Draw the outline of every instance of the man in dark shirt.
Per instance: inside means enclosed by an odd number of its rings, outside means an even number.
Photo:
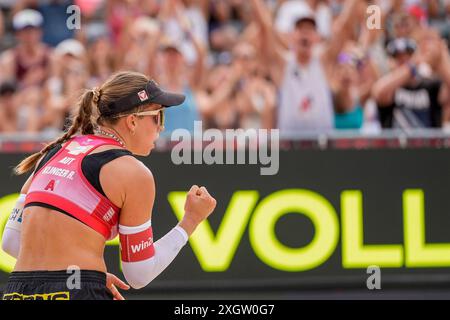
[[[442,109],[448,102],[448,88],[450,88],[450,59],[446,45],[434,31],[428,30],[419,39],[417,51],[415,42],[411,39],[403,38],[394,39],[388,44],[387,51],[395,60],[395,68],[376,82],[373,89],[373,94],[378,106],[381,125],[385,128],[429,128],[442,126]]]

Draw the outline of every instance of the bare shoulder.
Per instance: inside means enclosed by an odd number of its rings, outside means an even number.
[[[13,72],[15,64],[16,56],[13,50],[11,49],[5,51],[0,54],[0,64],[3,69],[3,73],[0,78],[6,79],[7,77],[11,76],[10,72]]]
[[[149,200],[152,205],[155,192],[155,184],[153,176],[151,172],[141,161],[130,155],[117,158],[104,165],[100,173],[100,182],[107,197],[116,205],[121,208],[126,207],[126,203],[131,201],[142,202]]]
[[[2,60],[2,62],[12,62],[10,61],[14,60],[14,51],[11,49],[7,49],[9,50],[6,50],[2,53],[0,55],[0,60]]]
[[[133,184],[152,183],[154,182],[153,175],[149,168],[148,168],[140,161],[133,156],[123,156],[111,161],[104,165],[102,169],[106,174],[111,176],[118,180],[115,182],[133,182]]]

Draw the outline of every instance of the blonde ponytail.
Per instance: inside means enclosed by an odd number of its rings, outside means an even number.
[[[74,135],[79,132],[84,135],[89,134],[94,134],[97,125],[112,124],[116,123],[118,119],[111,116],[101,116],[102,113],[109,113],[109,108],[111,103],[144,87],[149,80],[149,78],[143,74],[129,71],[122,71],[112,75],[100,88],[95,88],[92,90],[86,90],[81,97],[78,103],[78,111],[69,129],[63,135],[46,146],[40,151],[31,155],[20,162],[14,169],[15,174],[20,175],[28,172],[34,169],[39,159],[55,146],[68,140]]]
[[[14,172],[17,176],[28,172],[34,169],[37,163],[41,157],[58,144],[60,144],[68,140],[81,129],[82,134],[90,134],[94,133],[94,124],[92,121],[92,109],[94,93],[91,89],[84,92],[78,104],[78,112],[69,129],[60,137],[48,144],[40,151],[29,156],[23,160],[14,168]]]

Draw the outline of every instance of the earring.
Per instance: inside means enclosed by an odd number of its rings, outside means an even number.
[[[131,130],[131,135],[134,136],[135,134],[135,130]]]

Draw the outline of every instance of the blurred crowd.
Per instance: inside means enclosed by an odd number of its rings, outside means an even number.
[[[166,133],[178,128],[194,129],[194,120],[202,120],[205,128],[279,128],[282,134],[292,135],[350,129],[365,132],[378,132],[384,128],[448,128],[450,124],[450,59],[448,45],[450,30],[450,0],[105,0],[0,0],[0,132],[58,132],[64,129],[83,89],[98,86],[117,70],[134,70],[147,74],[167,90],[182,92],[187,96],[183,106],[167,109]]]

